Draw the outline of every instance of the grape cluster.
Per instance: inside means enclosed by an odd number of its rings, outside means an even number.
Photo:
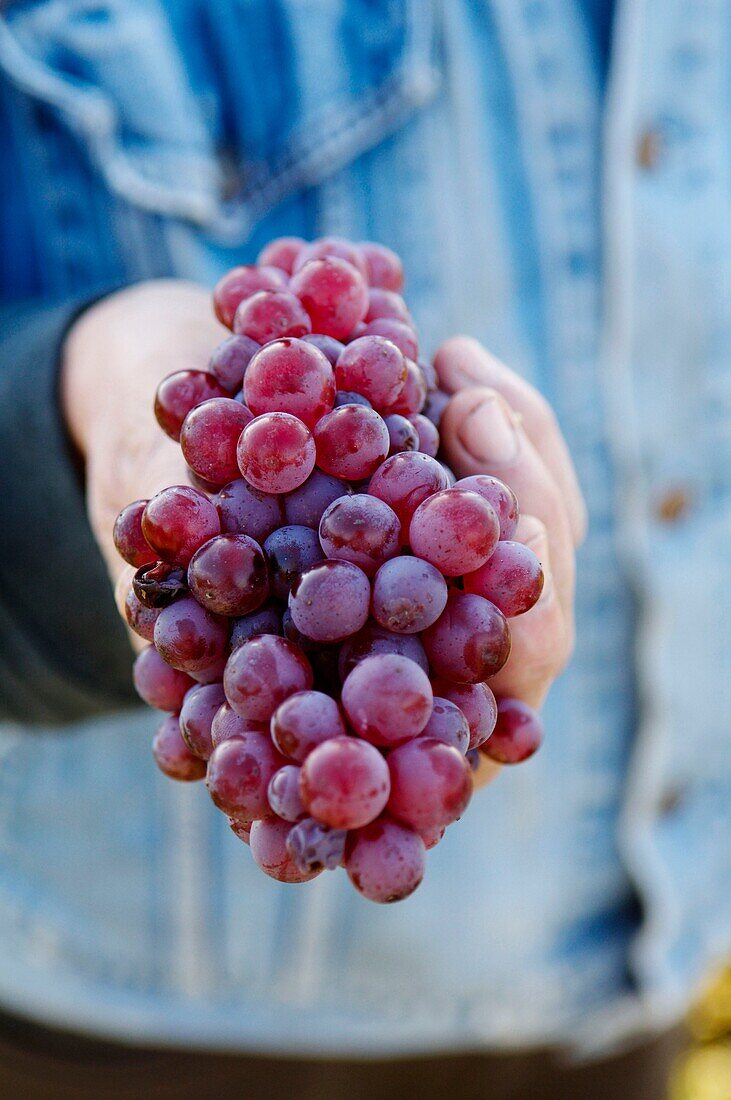
[[[135,660],[134,681],[142,700],[168,714],[154,737],[153,752],[160,769],[175,780],[205,779],[210,796],[267,874],[282,882],[302,882],[342,865],[358,891],[378,903],[404,899],[420,884],[427,851],[463,813],[471,796],[478,749],[501,763],[515,763],[533,754],[543,736],[536,713],[516,699],[497,700],[486,682],[502,668],[510,653],[509,617],[528,611],[540,595],[544,575],[533,552],[515,540],[519,504],[506,484],[488,475],[459,480],[438,460],[439,418],[446,402],[431,364],[420,359],[417,334],[402,295],[402,265],[393,251],[374,243],[284,238],[267,245],[255,264],[235,268],[219,281],[212,296],[216,315],[233,333],[215,349],[207,371],[181,370],[162,380],[154,402],[161,429],[179,443],[192,480],[126,506],[115,523],[115,542],[120,555],[137,570],[125,607],[130,628],[151,644]]]

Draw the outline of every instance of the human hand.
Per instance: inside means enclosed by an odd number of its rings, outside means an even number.
[[[122,561],[113,545],[112,532],[117,513],[131,500],[148,498],[169,485],[188,483],[187,468],[178,445],[161,432],[153,414],[153,399],[158,384],[165,375],[177,370],[205,368],[213,349],[228,333],[214,318],[207,288],[177,280],[154,280],[114,293],[83,313],[67,336],[61,375],[61,403],[70,434],[85,462],[88,513],[92,529],[106,561],[122,615],[134,570]],[[129,632],[135,649],[144,648],[144,640]]]
[[[549,405],[535,389],[489,354],[476,340],[459,336],[446,341],[437,352],[435,363],[442,389],[453,395],[439,426],[445,458],[459,478],[484,472],[499,477],[515,491],[521,507],[521,518],[515,539],[531,547],[542,563],[546,580],[540,600],[530,611],[511,620],[512,649],[507,664],[489,683],[496,694],[518,697],[536,709],[541,706],[552,683],[570,658],[574,641],[574,551],[586,533],[586,511],[568,450]],[[483,785],[498,773],[500,766],[484,758],[476,775],[476,785]]]

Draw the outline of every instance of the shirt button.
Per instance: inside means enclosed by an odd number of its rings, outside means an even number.
[[[660,522],[667,524],[677,523],[687,515],[692,505],[692,498],[689,490],[676,486],[668,489],[658,498],[655,508],[656,516]]]
[[[638,165],[643,169],[649,171],[657,167],[659,162],[662,149],[662,136],[660,130],[649,128],[641,134],[638,142],[636,152],[636,157]]]

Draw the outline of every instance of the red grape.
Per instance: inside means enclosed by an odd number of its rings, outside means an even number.
[[[409,325],[413,323],[407,306],[403,298],[399,294],[387,289],[372,286],[368,294],[368,309],[364,319],[368,323],[379,318],[388,317],[402,321]]]
[[[301,301],[316,332],[341,340],[349,336],[355,325],[363,319],[368,307],[368,290],[363,276],[351,263],[335,257],[310,260],[293,275],[290,282],[290,289]]]
[[[494,729],[497,717],[497,703],[491,690],[486,683],[466,684],[455,684],[448,680],[435,678],[432,685],[435,695],[450,701],[460,709],[468,722],[470,732],[469,751],[478,748],[490,737]]]
[[[434,494],[447,488],[448,482],[444,469],[436,460],[424,454],[407,452],[390,457],[374,473],[369,484],[368,493],[388,503],[400,519],[402,531],[402,539],[407,542],[410,524],[414,513],[419,505]]]
[[[396,345],[407,359],[417,360],[419,351],[418,340],[413,328],[401,321],[392,318],[382,317],[371,322],[365,326],[362,336],[379,336],[384,337]]]
[[[335,368],[335,377],[338,390],[352,390],[363,395],[375,408],[388,408],[397,398],[407,378],[407,366],[401,351],[389,340],[375,335],[354,340],[342,351]]]
[[[251,358],[259,349],[259,344],[247,336],[239,335],[231,335],[215,348],[209,363],[209,371],[225,390],[231,393],[241,390],[244,376]]]
[[[179,441],[181,428],[185,418],[194,407],[204,401],[218,397],[227,397],[228,393],[210,373],[200,370],[183,370],[169,375],[160,382],[155,397],[154,412],[158,423],[165,433],[175,441]]]
[[[333,642],[341,640],[358,631],[365,623],[368,617],[370,590],[368,579],[360,568],[347,561],[325,560],[313,566],[296,580],[289,595],[289,607],[295,627],[310,639],[321,642]]]
[[[431,716],[420,736],[422,738],[435,740],[456,748],[462,755],[466,754],[470,747],[470,729],[467,719],[464,714],[456,704],[447,699],[435,696]]]
[[[199,404],[187,415],[180,432],[180,444],[186,462],[196,475],[216,487],[228,483],[238,476],[237,445],[242,431],[253,418],[249,409],[244,405],[230,398],[215,398]]]
[[[402,900],[410,895],[421,883],[425,869],[425,846],[420,836],[412,829],[388,818],[383,817],[350,834],[346,842],[345,859],[345,868],[352,883],[363,896],[375,902],[386,903]]]
[[[419,413],[425,403],[427,394],[426,382],[420,369],[414,361],[405,358],[406,370],[406,377],[402,386],[394,401],[390,404],[387,411],[407,416],[412,416]]]
[[[388,430],[390,439],[389,456],[406,451],[419,451],[419,435],[414,425],[404,416],[397,414],[392,414],[384,417],[384,421]]]
[[[341,646],[338,665],[341,681],[345,680],[347,676],[360,662],[368,657],[383,654],[397,654],[408,658],[416,663],[427,674],[429,670],[428,660],[419,638],[415,635],[406,635],[394,633],[371,621],[360,631]]]
[[[222,683],[213,683],[196,687],[189,691],[184,699],[179,718],[181,735],[192,753],[205,761],[209,758],[213,750],[211,728],[214,717],[225,701]]]
[[[135,660],[133,668],[133,678],[135,689],[144,702],[156,709],[177,713],[181,707],[187,691],[194,686],[194,681],[186,673],[170,667],[158,653],[155,647],[151,645],[139,653]]]
[[[213,305],[217,317],[226,327],[231,328],[237,308],[241,302],[260,291],[269,290],[276,290],[286,286],[286,279],[281,270],[273,266],[242,265],[232,269],[219,280],[213,290]]]
[[[289,697],[277,709],[271,719],[271,734],[274,744],[283,754],[301,764],[313,749],[324,741],[336,737],[344,737],[347,733],[337,704],[330,696],[318,691],[302,691]]]
[[[337,499],[324,511],[319,528],[319,539],[327,558],[350,561],[359,566],[368,576],[372,576],[382,563],[399,552],[400,525],[397,516],[389,506],[377,498],[366,494],[355,494]]]
[[[286,762],[276,750],[266,733],[249,730],[216,745],[209,758],[206,782],[211,797],[218,808],[228,815],[249,820],[261,819],[270,813],[267,792],[271,778]]]
[[[138,569],[133,578],[133,591],[138,600],[145,608],[158,610],[168,605],[181,596],[187,593],[186,574],[183,568],[167,562],[155,562]]]
[[[169,715],[164,720],[155,733],[152,744],[153,756],[160,770],[171,779],[188,782],[202,779],[206,773],[206,762],[192,753],[181,736],[178,718],[174,715]]]
[[[137,500],[124,507],[118,515],[113,528],[113,539],[116,550],[125,561],[137,569],[156,560],[156,555],[145,540],[142,530],[142,516],[148,500]]]
[[[473,782],[470,766],[458,749],[437,740],[420,737],[392,751],[388,758],[388,768],[391,778],[391,791],[387,808],[394,817],[419,831],[448,826],[462,815],[472,794]]]
[[[257,258],[257,264],[279,268],[289,276],[292,272],[294,263],[299,253],[306,244],[305,239],[295,236],[284,236],[273,240],[261,250]]]
[[[343,863],[347,834],[347,830],[338,830],[322,824],[313,818],[306,818],[291,828],[286,841],[286,847],[293,861],[300,871],[304,873],[326,869],[334,870]]]
[[[303,872],[294,862],[287,848],[287,839],[294,826],[273,815],[264,819],[253,822],[250,833],[250,847],[255,862],[266,874],[282,883],[303,883],[315,878],[320,872],[321,868]]]
[[[342,406],[325,415],[314,429],[318,466],[327,473],[334,476],[356,481],[369,477],[387,456],[390,444],[388,429],[378,413],[361,405],[352,404]]]
[[[434,425],[438,430],[440,425],[442,416],[451,399],[451,395],[447,394],[438,388],[432,392],[428,392],[426,401],[422,410],[422,412]]]
[[[142,517],[142,528],[145,538],[161,560],[187,566],[193,554],[205,541],[220,533],[220,523],[217,510],[205,494],[192,487],[179,485],[167,488],[158,493],[148,502]]]
[[[464,587],[466,591],[481,595],[493,603],[508,617],[519,616],[534,606],[541,594],[544,582],[544,576],[540,561],[532,550],[523,544],[506,540],[498,543],[493,553],[486,563],[477,570],[464,576]]]
[[[331,336],[318,333],[308,334],[300,338],[305,342],[314,346],[323,353],[332,367],[334,367],[345,346],[342,342]]]
[[[290,492],[304,483],[314,468],[316,455],[315,440],[306,425],[294,415],[281,412],[273,412],[257,416],[244,430],[238,443],[238,462],[241,473],[253,486],[264,492],[280,494]]]
[[[299,691],[309,690],[312,686],[312,669],[300,648],[286,639],[271,635],[259,635],[249,640],[234,650],[228,660],[224,675],[224,687],[228,702],[240,717],[268,722],[276,709],[285,699]]]
[[[262,634],[282,635],[282,618],[281,607],[273,600],[269,600],[258,609],[244,616],[234,619],[231,631],[230,643],[232,651],[255,635]]]
[[[262,290],[243,300],[237,309],[233,322],[233,330],[238,335],[246,335],[260,344],[264,344],[282,337],[299,337],[311,331],[311,325],[308,315],[298,298],[287,289],[279,290]]]
[[[230,817],[229,824],[232,831],[236,836],[246,844],[250,846],[250,835],[253,822],[240,820],[236,818]]]
[[[421,503],[414,513],[409,528],[409,542],[414,553],[435,565],[445,576],[457,576],[476,569],[486,561],[496,546],[499,534],[498,519],[492,507],[478,495],[468,490],[451,488],[437,493]]]
[[[306,526],[318,530],[323,512],[333,501],[351,492],[348,484],[319,470],[315,469],[304,484],[284,497],[283,504],[286,523],[290,525]]]
[[[366,279],[368,270],[365,258],[359,246],[344,238],[335,236],[330,236],[317,239],[305,245],[298,254],[293,267],[293,274],[295,274],[311,261],[327,258],[334,258],[345,261],[351,265]]]
[[[262,723],[242,718],[233,710],[228,702],[224,701],[219,707],[212,719],[211,726],[211,743],[214,748],[222,742],[249,732],[267,733],[266,723]]]
[[[254,610],[262,604],[269,592],[269,579],[267,563],[263,551],[257,542],[245,535],[224,534],[211,539],[196,551],[188,567],[188,582],[191,594],[202,606],[219,615],[234,616],[244,615]]]
[[[365,260],[368,280],[370,286],[399,292],[403,287],[404,282],[403,267],[400,259],[396,253],[384,245],[369,241],[360,243],[359,248]]]
[[[219,514],[222,533],[245,534],[262,544],[269,535],[279,527],[282,521],[282,508],[281,497],[263,492],[251,486],[242,478],[238,478],[222,488],[214,499]]]
[[[427,562],[415,557],[401,556],[388,561],[380,567],[374,578],[372,596],[372,615],[382,626],[396,633],[413,634],[421,632],[437,620],[446,606],[448,591],[446,582],[438,570]]]
[[[359,736],[379,746],[393,746],[416,736],[422,731],[430,716],[433,704],[433,694],[427,675],[416,663],[405,657],[393,654],[381,654],[365,658],[348,675],[342,687],[342,703],[351,726]]]
[[[148,607],[141,602],[132,587],[128,591],[124,601],[125,617],[129,626],[136,634],[149,642],[153,640],[154,625],[160,609]]]
[[[298,417],[311,429],[326,412],[332,409],[335,396],[335,381],[332,367],[326,357],[315,347],[301,340],[287,338],[273,341],[256,353],[249,365],[244,382],[245,402],[255,415],[268,412],[286,412]]]
[[[509,540],[513,538],[517,527],[519,516],[519,509],[517,499],[511,488],[497,478],[487,474],[464,477],[454,484],[456,488],[465,489],[474,492],[483,497],[493,508],[498,517],[500,530],[499,539],[504,540]]]
[[[410,421],[417,433],[418,443],[418,450],[433,457],[437,455],[440,443],[440,438],[438,430],[432,422],[427,416],[418,413],[410,417]]]
[[[494,761],[504,764],[515,764],[527,759],[535,753],[540,746],[543,739],[543,728],[539,715],[527,704],[517,699],[506,698],[498,700],[497,708],[497,720],[494,732],[490,738],[482,747],[482,751]]]
[[[337,829],[356,829],[372,821],[383,811],[389,796],[389,768],[384,758],[372,744],[358,738],[345,736],[329,739],[312,750],[302,766],[300,780],[302,800],[308,812],[320,822]]]
[[[154,643],[161,657],[172,667],[191,674],[203,672],[224,655],[229,635],[229,627],[225,620],[205,610],[197,601],[190,597],[185,597],[162,609],[156,621],[154,631]]]
[[[269,567],[272,592],[280,600],[287,601],[290,591],[300,576],[324,557],[317,533],[308,527],[296,525],[289,525],[278,528],[263,544]]]
[[[306,810],[301,798],[300,787],[300,774],[301,770],[298,766],[288,764],[280,768],[271,778],[268,788],[268,802],[271,809],[275,814],[284,820],[291,822],[295,822],[306,816]]]
[[[452,589],[445,610],[436,623],[423,632],[422,640],[432,668],[437,675],[462,683],[479,683],[494,675],[503,667],[510,653],[511,643],[508,625],[502,612],[482,597]]]

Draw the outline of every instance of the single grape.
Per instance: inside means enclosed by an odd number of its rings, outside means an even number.
[[[158,610],[166,606],[181,596],[187,593],[186,572],[182,567],[166,562],[155,562],[138,569],[133,579],[133,591],[139,602],[147,608]]]
[[[301,871],[292,859],[287,848],[287,839],[293,827],[290,823],[273,815],[262,820],[254,821],[251,827],[250,838],[250,848],[255,862],[267,875],[282,883],[304,883],[314,878],[320,873],[320,869],[307,872]]]
[[[511,488],[497,478],[487,474],[465,477],[455,483],[455,488],[466,489],[481,496],[492,506],[498,517],[500,532],[499,536],[500,540],[509,540],[513,538],[516,530],[520,513],[517,499]]]
[[[233,321],[233,332],[238,335],[246,335],[261,345],[283,337],[300,337],[311,331],[310,318],[297,297],[287,289],[262,290],[243,300],[237,308]]]
[[[368,290],[364,277],[351,263],[335,257],[310,260],[293,275],[290,282],[290,290],[300,299],[310,318],[314,331],[342,340],[348,337],[357,323],[363,319],[368,307]]]
[[[198,685],[208,685],[221,682],[223,677],[227,656],[225,651],[203,667],[189,673]]]
[[[393,402],[388,407],[388,412],[408,416],[412,416],[419,413],[425,404],[427,393],[426,382],[420,369],[414,361],[406,358],[406,377],[400,390]]]
[[[440,425],[444,411],[451,400],[452,396],[439,389],[428,392],[426,401],[422,410],[422,414],[428,418],[438,430]]]
[[[138,500],[129,504],[122,509],[116,519],[113,530],[113,538],[115,547],[122,558],[136,569],[155,561],[157,556],[147,543],[142,532],[142,516],[148,500]]]
[[[300,793],[300,768],[295,765],[288,764],[279,769],[271,778],[268,788],[268,802],[271,809],[276,815],[289,822],[296,822],[307,815]]]
[[[133,682],[138,695],[147,705],[160,710],[179,713],[187,691],[194,686],[194,682],[186,673],[170,667],[157,652],[155,647],[151,645],[139,653],[135,660],[133,668]]]
[[[315,347],[323,353],[332,367],[334,367],[345,346],[341,341],[334,338],[334,337],[318,333],[313,333],[304,335],[301,339]]]
[[[340,649],[339,662],[339,674],[342,682],[347,676],[360,662],[368,657],[380,654],[397,654],[408,658],[416,663],[427,674],[429,670],[428,659],[419,638],[415,635],[406,635],[393,633],[374,622],[368,622],[364,628],[355,635],[347,639]]]
[[[366,325],[362,335],[369,336],[378,336],[383,337],[395,344],[407,359],[417,360],[419,351],[418,340],[416,333],[412,327],[401,321],[391,318],[379,318]]]
[[[375,408],[388,408],[397,397],[407,379],[407,367],[402,352],[390,341],[382,337],[372,336],[354,339],[344,350],[338,360],[335,369],[336,384],[339,390],[353,390],[365,396]]]
[[[241,736],[249,732],[267,733],[267,724],[242,718],[231,708],[228,702],[224,701],[213,716],[211,723],[211,743],[214,748],[223,742],[232,738]]]
[[[269,782],[278,769],[286,763],[274,747],[266,733],[249,730],[216,745],[209,756],[206,784],[212,799],[218,808],[228,815],[253,821],[265,817],[271,812],[267,798]]]
[[[359,566],[368,576],[372,576],[383,562],[397,554],[400,546],[400,525],[397,516],[389,506],[377,498],[366,494],[355,494],[342,497],[330,504],[323,514],[319,529],[319,537],[322,548],[328,558],[350,561]]]
[[[317,239],[305,245],[299,252],[293,267],[293,274],[297,273],[308,263],[314,260],[329,259],[333,258],[345,261],[351,265],[366,279],[367,275],[367,265],[363,254],[359,246],[345,238],[334,236],[330,236]]]
[[[241,390],[245,374],[251,358],[259,349],[260,344],[246,336],[240,335],[231,335],[215,348],[209,363],[208,370],[227,392],[234,393]]]
[[[195,474],[206,482],[216,491],[218,487],[231,481],[239,475],[236,453],[237,445],[242,431],[254,417],[246,406],[230,398],[214,398],[195,407],[186,417],[180,433],[180,442],[183,455],[188,465]]]
[[[399,901],[409,896],[421,883],[425,869],[425,846],[420,836],[413,830],[387,817],[383,817],[350,834],[346,842],[345,865],[348,876],[358,892],[371,901],[382,903]]]
[[[257,265],[271,266],[281,269],[289,276],[292,272],[294,263],[300,251],[307,243],[303,238],[295,236],[284,236],[273,240],[261,250],[257,258]]]
[[[325,415],[315,427],[314,432],[318,465],[324,472],[340,478],[357,481],[371,476],[387,456],[390,444],[388,429],[378,413],[363,406],[354,404],[342,406]]]
[[[432,363],[424,359],[420,359],[417,364],[423,375],[427,388],[429,394],[435,392],[438,388],[439,381],[437,372]]]
[[[190,486],[177,485],[165,489],[153,496],[146,506],[142,516],[142,529],[146,540],[155,551],[159,559],[186,567],[194,553],[205,541],[220,533],[220,522],[216,508],[204,494]]]
[[[440,437],[437,429],[430,419],[421,413],[417,413],[410,418],[411,423],[417,433],[418,439],[418,450],[432,457],[436,457],[440,444]]]
[[[380,625],[395,633],[414,634],[421,632],[437,620],[446,606],[448,591],[444,578],[434,566],[416,557],[400,556],[386,562],[379,569],[374,578],[371,607],[373,616]]]
[[[367,408],[372,408],[371,402],[364,396],[354,391],[338,390],[335,397],[334,408],[339,408],[345,405],[349,405],[353,404],[360,405]]]
[[[319,691],[302,691],[289,697],[276,710],[271,720],[271,734],[273,742],[282,754],[291,758],[298,763],[302,763],[313,749],[328,739],[345,736],[347,732],[338,706],[334,699]]]
[[[436,678],[431,682],[435,696],[449,700],[462,711],[468,723],[470,733],[469,750],[476,749],[490,737],[494,729],[497,716],[497,704],[493,693],[486,683],[481,682],[474,684],[457,684],[445,679]]]
[[[256,635],[261,634],[282,635],[282,617],[281,606],[270,599],[258,609],[233,620],[230,639],[230,645],[232,650],[236,648]]]
[[[298,869],[303,873],[317,872],[324,869],[333,870],[340,866],[343,861],[347,836],[347,831],[335,829],[320,823],[313,818],[306,818],[299,822],[290,830],[286,842],[287,851]]]
[[[342,687],[342,704],[352,728],[357,734],[375,745],[390,747],[415,737],[423,730],[431,714],[433,703],[433,694],[427,675],[416,663],[405,657],[393,654],[380,654],[363,659],[348,675]]]
[[[404,281],[403,268],[400,258],[394,251],[381,244],[367,241],[359,243],[359,249],[365,260],[367,277],[370,286],[398,292],[403,288]]]
[[[382,317],[389,317],[403,322],[409,325],[413,324],[407,305],[402,296],[394,291],[378,287],[372,287],[368,294],[368,309],[364,319],[368,323]]]
[[[159,608],[151,608],[142,603],[137,596],[132,586],[127,593],[124,607],[126,620],[130,628],[139,636],[149,642],[153,640],[154,625],[159,612]]]
[[[304,654],[296,645],[281,637],[269,635],[259,635],[244,643],[231,653],[224,674],[224,688],[228,702],[240,717],[268,722],[276,709],[285,699],[299,691],[309,690],[312,686],[312,670]]]
[[[315,347],[301,340],[285,338],[272,341],[255,354],[249,365],[244,382],[244,394],[247,405],[255,415],[270,412],[285,412],[296,416],[311,429],[326,412],[332,409],[335,396],[335,385],[333,369],[324,354]]]
[[[152,751],[156,764],[165,775],[174,780],[188,782],[202,779],[206,773],[206,762],[192,753],[181,736],[178,718],[174,715],[168,715],[157,729],[152,742]]]
[[[434,494],[447,488],[448,482],[442,466],[434,459],[424,454],[407,452],[390,457],[374,472],[367,492],[389,504],[400,520],[403,540],[407,542],[410,524],[414,513],[420,504]]]
[[[514,764],[526,760],[536,752],[543,740],[543,727],[539,716],[536,711],[522,701],[512,698],[502,698],[497,702],[497,720],[494,732],[490,738],[482,747],[482,751],[493,760],[502,764]]]
[[[409,541],[414,554],[432,563],[446,576],[458,576],[478,568],[487,560],[497,544],[499,533],[498,518],[491,506],[481,497],[469,490],[450,488],[435,494],[420,504],[414,513],[409,528]]]
[[[422,634],[422,640],[432,668],[436,675],[462,683],[479,683],[496,674],[504,665],[510,653],[511,642],[508,624],[501,611],[482,597],[452,589],[442,616]]]
[[[288,525],[279,528],[268,537],[264,544],[264,549],[269,567],[272,593],[280,600],[286,601],[293,586],[301,576],[305,572],[324,557],[317,533],[309,527],[297,525]]]
[[[391,815],[420,832],[447,826],[458,819],[466,808],[472,794],[473,782],[471,769],[463,754],[456,748],[437,740],[420,737],[393,750],[388,756],[388,768],[391,778],[391,791],[387,808]]]
[[[355,829],[373,821],[383,810],[389,797],[389,768],[383,756],[372,744],[358,738],[346,736],[329,739],[312,750],[302,765],[300,779],[300,788],[303,802],[309,814],[322,823],[337,829]]]
[[[224,534],[211,539],[196,551],[188,567],[188,583],[191,595],[204,607],[217,614],[228,616],[241,616],[253,611],[263,603],[269,592],[269,576],[267,564],[263,551],[257,542],[245,535]]]
[[[291,492],[306,481],[315,466],[316,450],[313,437],[306,425],[294,415],[281,412],[272,412],[256,417],[244,430],[238,443],[238,462],[241,473],[253,486],[264,492],[281,494]]]
[[[245,844],[250,845],[250,835],[253,822],[240,820],[236,818],[229,817],[229,825],[231,830],[238,839],[242,840]]]
[[[388,430],[390,439],[389,456],[395,454],[407,451],[419,451],[419,435],[415,426],[404,416],[397,414],[392,414],[384,417],[384,421]]]
[[[315,469],[304,484],[284,497],[283,504],[286,524],[309,527],[318,531],[323,512],[330,504],[350,492],[350,485],[319,470]]]
[[[154,630],[154,644],[162,658],[172,667],[192,674],[203,672],[224,655],[229,638],[229,625],[224,619],[206,610],[192,597],[183,597],[160,611]]]
[[[239,477],[222,488],[213,501],[218,511],[222,532],[233,534],[245,534],[260,544],[281,525],[283,518],[281,497],[261,491],[251,486],[242,478]]]
[[[464,590],[483,596],[494,604],[508,617],[517,616],[529,610],[538,600],[543,589],[544,576],[540,561],[530,548],[520,543],[505,540],[499,542],[487,562],[477,570],[464,576]]]
[[[274,266],[241,265],[232,269],[221,278],[214,288],[213,295],[214,310],[218,319],[228,328],[232,327],[236,310],[241,302],[260,291],[281,289],[286,286],[286,279],[281,270]]]
[[[348,561],[326,560],[315,565],[296,580],[289,594],[289,607],[295,626],[310,639],[321,642],[333,642],[341,640],[358,631],[367,622],[370,599],[370,586],[367,577],[360,568]]]
[[[200,370],[185,370],[170,374],[160,382],[155,396],[154,411],[157,422],[166,434],[175,441],[179,441],[182,424],[189,412],[197,405],[209,399],[228,397],[227,392],[209,372]]]
[[[218,710],[226,702],[221,682],[195,687],[187,693],[180,711],[179,721],[181,735],[192,753],[206,761],[213,751],[213,746],[211,729],[213,720]]]

